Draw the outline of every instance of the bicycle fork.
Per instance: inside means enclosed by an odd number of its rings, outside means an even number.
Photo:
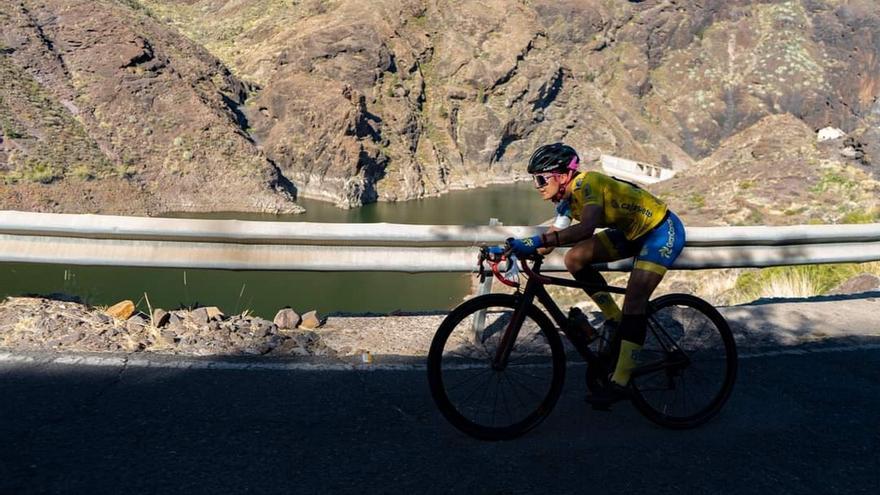
[[[522,325],[525,320],[526,314],[535,297],[537,283],[529,279],[515,311],[509,323],[503,332],[501,340],[492,362],[492,368],[496,371],[501,371],[505,369]]]

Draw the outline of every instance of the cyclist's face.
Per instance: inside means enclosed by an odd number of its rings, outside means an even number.
[[[554,174],[537,174],[533,175],[535,186],[541,195],[542,199],[548,200],[554,198],[560,188],[559,174]]]

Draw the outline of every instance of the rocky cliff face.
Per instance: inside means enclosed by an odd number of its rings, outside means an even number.
[[[240,127],[239,106],[247,94],[247,86],[232,76],[221,63],[202,48],[132,6],[134,2],[76,1],[29,2],[0,0],[0,88],[0,121],[3,125],[0,205],[30,210],[138,213],[214,210],[298,211],[292,200],[295,191]]]
[[[880,61],[880,11],[873,0],[805,0],[762,2],[739,0],[650,0],[632,3],[615,0],[491,0],[479,3],[462,0],[307,0],[191,1],[131,0],[115,2],[41,2],[42,18],[30,13],[34,41],[49,35],[54,48],[41,51],[46,67],[54,57],[77,69],[76,75],[25,67],[45,87],[67,79],[90,103],[75,101],[103,115],[115,112],[121,118],[76,117],[96,145],[82,145],[82,150],[109,149],[110,162],[119,164],[119,153],[125,148],[146,184],[184,168],[220,161],[217,154],[236,153],[254,187],[295,188],[302,195],[329,200],[346,207],[378,200],[403,200],[518,178],[531,151],[540,144],[561,139],[577,147],[588,160],[602,152],[669,166],[688,174],[716,163],[712,153],[746,130],[777,115],[788,115],[804,125],[803,140],[813,143],[815,130],[830,125],[844,129],[859,148],[863,166],[880,163]],[[170,127],[194,129],[177,143],[171,132],[147,139],[159,156],[118,144],[162,127],[146,119],[178,118]],[[106,17],[90,27],[69,22],[71,12],[87,3]],[[134,78],[143,88],[123,90],[122,105],[111,105],[97,96]],[[25,52],[6,36],[7,58],[24,67]],[[197,122],[173,113],[180,100],[199,109]],[[102,53],[121,54],[122,62],[99,56],[80,40],[101,39]],[[142,77],[160,66],[168,80]],[[186,82],[183,94],[170,84],[180,78]],[[144,98],[151,100],[152,113],[142,112]],[[187,154],[187,145],[211,142]],[[70,48],[64,38],[84,45]],[[180,30],[192,43],[173,33]],[[108,17],[127,19],[112,24]]]
[[[723,142],[769,115],[790,113],[814,129],[830,125],[840,127],[875,147],[880,21],[875,3],[867,0],[763,2],[735,1],[491,1],[487,2],[395,0],[372,1],[238,2],[203,0],[186,3],[151,0],[141,3],[206,46],[231,66],[236,74],[262,87],[245,106],[255,138],[306,195],[330,198],[345,206],[367,201],[405,199],[517,177],[529,152],[543,141],[566,140],[590,155],[600,151],[685,169],[709,155]]]

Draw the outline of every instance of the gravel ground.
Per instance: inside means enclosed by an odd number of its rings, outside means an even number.
[[[324,319],[320,327],[313,329],[284,329],[265,319],[245,314],[214,318],[206,323],[199,323],[193,311],[172,311],[172,321],[159,328],[152,327],[149,316],[142,315],[123,320],[113,318],[100,309],[72,301],[25,297],[11,297],[0,303],[0,349],[33,351],[134,353],[138,352],[203,356],[228,356],[241,355],[361,357],[365,355],[425,356],[434,332],[446,314],[365,317],[361,316],[332,316]]]
[[[23,297],[9,298],[0,304],[0,350],[118,353],[148,353],[205,356],[234,356],[239,355],[355,357],[369,361],[372,356],[419,357],[427,354],[434,332],[444,318],[445,313],[390,316],[330,316],[316,329],[282,329],[272,322],[250,315],[237,315],[212,319],[206,324],[198,324],[190,311],[173,311],[176,319],[159,329],[135,318],[125,321],[112,318],[99,309],[75,302]],[[730,324],[741,349],[800,345],[831,339],[845,339],[880,336],[880,291],[859,294],[830,296],[799,300],[764,300],[748,305],[719,308]]]
[[[158,328],[151,325],[149,315],[135,315],[125,320],[113,318],[100,309],[75,302],[38,298],[16,297],[5,300],[0,306],[0,347],[31,351],[100,352],[149,352],[169,354],[206,355],[271,355],[316,356],[331,355],[335,352],[326,346],[318,333],[307,329],[282,329],[270,321],[245,314],[228,317],[220,316],[200,322],[196,311],[173,311],[169,322]]]

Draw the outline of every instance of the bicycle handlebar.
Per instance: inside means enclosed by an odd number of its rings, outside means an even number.
[[[498,246],[481,246],[478,260],[479,276],[482,283],[485,279],[485,271],[484,262],[488,262],[493,275],[501,282],[506,285],[513,287],[518,287],[520,283],[510,281],[499,271],[499,266],[502,262],[507,261],[507,267],[504,272],[510,271],[513,263],[519,261],[523,271],[530,277],[535,277],[545,282],[550,280],[541,276],[531,269],[527,261],[532,261],[539,264],[543,259],[543,255],[537,253],[523,258],[519,258],[513,255],[509,242],[508,242],[503,250],[497,251]],[[496,251],[492,252],[495,247]]]

